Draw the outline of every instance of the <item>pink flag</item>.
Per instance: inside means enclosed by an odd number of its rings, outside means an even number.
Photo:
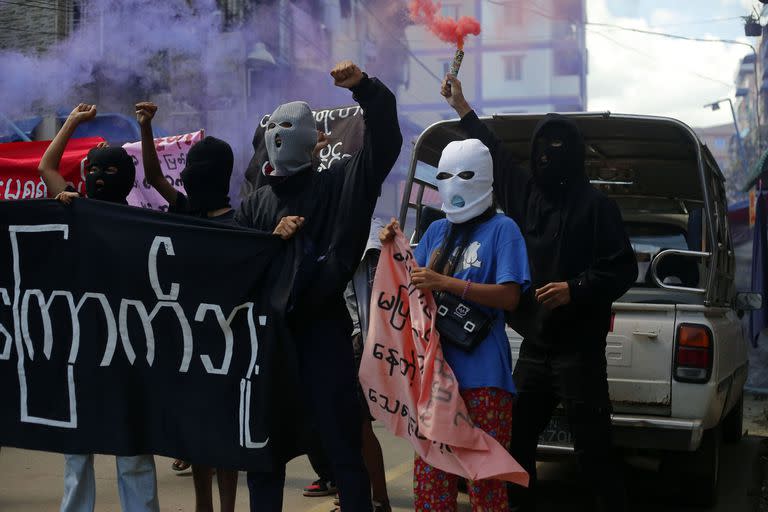
[[[408,439],[419,456],[435,468],[473,480],[496,479],[527,486],[529,478],[527,473],[496,440],[472,422],[452,370],[444,358],[438,334],[434,326],[436,308],[432,293],[419,291],[410,283],[410,270],[416,265],[410,246],[399,230],[393,243],[385,244],[382,250],[373,287],[370,326],[359,373],[360,381],[367,398],[371,414],[396,435]]]

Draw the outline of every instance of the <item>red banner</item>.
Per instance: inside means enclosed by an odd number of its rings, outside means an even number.
[[[41,158],[51,141],[34,141],[32,142],[17,142],[0,144],[0,200],[43,198],[47,196],[47,189],[39,175],[38,168]],[[73,139],[68,143],[61,161],[60,170],[65,180],[84,195],[84,181],[85,175],[81,163],[88,151],[104,140],[99,137]]]

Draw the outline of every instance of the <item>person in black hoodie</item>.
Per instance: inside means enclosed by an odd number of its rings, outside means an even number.
[[[339,161],[323,172],[316,172],[311,163],[312,152],[318,139],[314,117],[308,105],[302,102],[287,103],[277,108],[270,118],[265,134],[269,158],[267,184],[254,191],[242,204],[235,217],[236,222],[247,227],[272,231],[285,239],[297,237],[305,253],[304,264],[299,270],[293,290],[293,308],[288,319],[288,326],[296,343],[299,374],[310,421],[320,435],[323,447],[331,462],[343,510],[365,512],[371,510],[370,484],[361,453],[360,407],[356,397],[356,377],[351,343],[352,323],[342,295],[359,262],[367,242],[371,219],[382,184],[399,155],[402,139],[397,116],[395,96],[377,79],[369,77],[349,60],[338,64],[331,72],[337,86],[350,89],[364,111],[365,130],[363,147],[350,158]],[[252,511],[281,510],[284,467],[269,473],[248,472]]]
[[[460,125],[470,138],[480,139],[491,151],[494,162],[494,192],[499,205],[521,227],[528,249],[532,281],[532,293],[525,295],[518,310],[510,317],[510,325],[524,337],[513,379],[518,389],[510,452],[531,475],[531,484],[528,490],[513,488],[510,499],[513,510],[535,510],[536,450],[539,435],[546,426],[556,405],[561,401],[565,407],[579,463],[597,502],[589,509],[616,512],[626,509],[625,489],[620,462],[612,446],[609,390],[605,350],[611,319],[611,305],[629,289],[637,278],[637,264],[616,203],[591,186],[585,171],[585,144],[576,123],[562,116],[548,113],[534,129],[531,145],[530,171],[521,167],[519,161],[478,117],[464,98],[460,82],[448,74],[440,92],[461,117]]]
[[[174,187],[163,175],[154,140],[152,124],[158,106],[150,102],[140,102],[135,105],[137,120],[141,129],[142,159],[146,181],[169,203],[168,212],[201,217],[228,225],[234,225],[234,213],[229,200],[229,187],[234,161],[232,149],[225,141],[209,136],[192,145],[186,156],[186,164],[180,175],[186,195]],[[214,468],[198,464],[191,464],[195,492],[196,512],[214,511],[212,484]],[[220,498],[220,511],[225,512],[235,512],[238,471],[224,468],[215,468]],[[189,466],[185,461],[175,459],[171,468],[177,471]]]

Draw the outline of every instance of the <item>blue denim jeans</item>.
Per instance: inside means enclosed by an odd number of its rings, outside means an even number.
[[[122,512],[159,512],[156,475],[154,457],[149,454],[139,456],[120,456],[116,457],[117,480]],[[64,488],[64,494],[60,512],[93,512],[95,507],[96,493],[95,478],[93,462],[93,455],[65,455]]]

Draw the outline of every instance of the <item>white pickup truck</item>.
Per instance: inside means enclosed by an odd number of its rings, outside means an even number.
[[[679,482],[690,503],[710,505],[716,496],[721,442],[738,442],[742,435],[743,388],[747,377],[747,347],[740,319],[744,312],[761,306],[760,294],[736,293],[734,286],[734,255],[727,219],[724,178],[711,154],[689,127],[675,119],[604,113],[568,114],[580,126],[587,145],[587,170],[592,184],[618,202],[637,257],[639,276],[635,286],[613,306],[613,318],[606,351],[616,442],[631,459],[651,461]],[[456,120],[446,120],[428,127],[415,142],[401,208],[400,223],[415,243],[440,213],[434,178],[441,151],[451,141],[466,138]],[[523,164],[528,161],[531,133],[542,115],[516,114],[482,118]],[[567,422],[557,414],[541,437],[539,450],[541,457],[573,451]],[[509,330],[513,359],[518,357],[521,337]]]

